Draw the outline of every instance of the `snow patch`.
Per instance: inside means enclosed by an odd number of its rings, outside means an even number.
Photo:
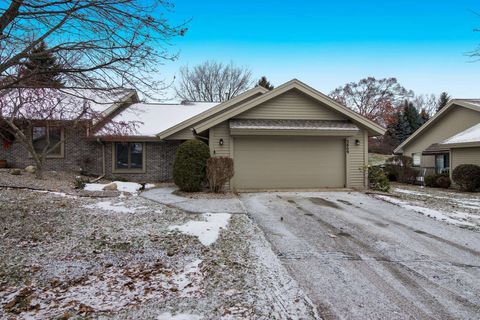
[[[178,225],[170,226],[168,230],[177,230],[185,234],[190,235],[196,236],[203,245],[208,246],[214,243],[218,238],[221,229],[225,229],[228,225],[231,214],[227,213],[206,213],[201,216],[206,220],[202,221],[190,221],[182,225]]]
[[[114,182],[117,186],[117,190],[121,192],[127,192],[132,194],[136,194],[142,187],[142,185],[138,183],[130,182],[114,181]],[[86,184],[84,190],[89,191],[103,191],[103,188],[110,183],[105,184],[93,183],[88,183],[90,184]]]
[[[155,188],[156,186],[155,184],[149,183],[147,184],[145,184],[144,189],[148,189]]]
[[[192,314],[184,313],[180,313],[173,315],[169,312],[164,312],[166,313],[163,313],[157,317],[157,320],[200,320],[204,318],[200,316]]]
[[[449,223],[457,225],[473,227],[478,225],[465,220],[479,218],[475,216],[467,214],[468,213],[452,212],[452,213],[440,211],[429,208],[424,207],[404,201],[392,197],[381,195],[376,195],[375,197],[390,203],[397,205],[406,209],[415,211],[432,218]]]
[[[123,207],[123,202],[116,203],[114,204],[113,205],[111,201],[103,201],[105,202],[100,202],[90,205],[85,206],[85,208],[92,209],[100,209],[106,211],[111,211],[119,213],[133,213],[135,212],[137,208],[128,208],[124,206]]]

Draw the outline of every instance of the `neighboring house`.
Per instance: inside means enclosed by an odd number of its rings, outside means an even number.
[[[480,100],[468,99],[453,99],[434,116],[394,150],[394,154],[401,154],[412,157],[414,165],[420,168],[426,169],[427,174],[439,173],[447,169],[452,169],[461,164],[468,164],[470,163],[479,164],[480,158],[480,146],[478,142],[480,139],[478,127],[480,123]]]
[[[94,159],[86,170],[92,173],[111,178],[121,177],[138,181],[171,181],[175,153],[179,144],[188,139],[200,139],[208,144],[212,156],[228,156],[234,159],[235,175],[230,184],[231,190],[342,188],[365,188],[368,184],[365,169],[368,163],[368,137],[382,135],[386,130],[303,83],[294,79],[270,91],[262,87],[256,87],[228,101],[221,103],[190,103],[175,105],[135,103],[114,114],[109,114],[108,119],[115,122],[137,121],[136,133],[122,136],[109,134],[109,123],[105,120],[105,125],[84,138],[85,143],[93,148],[87,153]],[[14,162],[24,164],[28,156]],[[68,158],[68,147],[64,156]]]

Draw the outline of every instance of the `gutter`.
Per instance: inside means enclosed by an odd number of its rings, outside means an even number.
[[[206,141],[208,142],[209,140],[209,138],[198,135],[195,129],[193,127],[191,130],[193,135],[194,135],[195,138]]]

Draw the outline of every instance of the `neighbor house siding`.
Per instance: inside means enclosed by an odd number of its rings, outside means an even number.
[[[430,127],[425,129],[420,135],[416,137],[405,146],[402,153],[407,156],[412,156],[413,153],[420,153],[422,152],[431,145],[435,143],[439,143],[446,139],[467,129],[480,122],[480,112],[459,106],[454,106],[448,113],[444,115],[435,123],[433,123]]]
[[[480,167],[480,147],[471,147],[469,148],[457,148],[451,149],[451,168],[454,169],[458,166],[462,164],[472,164],[479,165]]]
[[[348,145],[347,162],[347,179],[346,186],[350,188],[365,188],[367,184],[366,181],[366,177],[365,168],[368,163],[368,152],[364,151],[368,149],[368,136],[366,130],[360,130],[357,135],[347,138]],[[356,140],[359,140],[360,144],[356,146]]]
[[[195,139],[195,137],[193,133],[192,128],[186,128],[168,137],[168,140],[186,140]]]
[[[234,117],[234,118],[245,119],[299,119],[322,120],[346,120],[346,117],[317,101],[296,90],[290,90],[249,110]]]

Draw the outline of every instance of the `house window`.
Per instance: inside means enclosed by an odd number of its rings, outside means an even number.
[[[118,171],[126,170],[127,171],[144,171],[144,144],[137,142],[115,142],[114,158],[115,168]]]
[[[440,155],[436,155],[435,158],[435,167],[436,173],[442,173],[449,168],[450,164],[449,154],[442,154]]]
[[[419,153],[413,153],[412,156],[413,162],[413,166],[419,167],[421,164],[421,154]]]
[[[63,155],[64,142],[63,135],[63,128],[59,126],[34,126],[32,129],[32,141],[34,149],[36,153],[40,154],[44,152],[44,150],[47,151],[47,157],[62,157]]]

